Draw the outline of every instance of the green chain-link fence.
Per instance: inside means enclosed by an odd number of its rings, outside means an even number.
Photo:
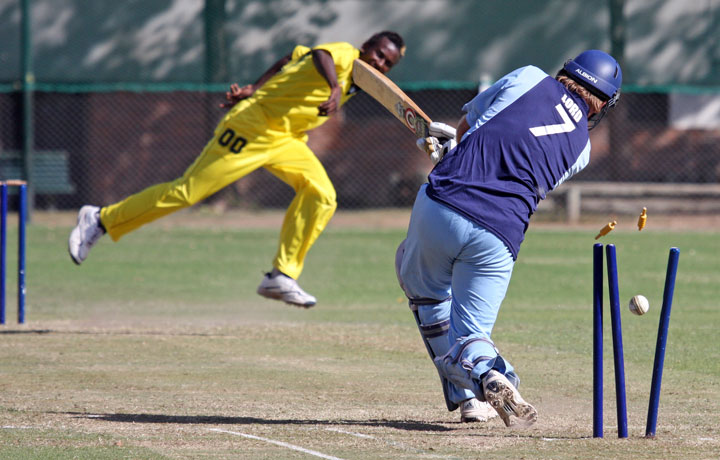
[[[34,99],[35,148],[33,154],[38,207],[75,208],[85,203],[108,204],[155,183],[180,176],[204,147],[223,111],[216,106],[224,99],[222,93],[179,92],[37,93]],[[573,181],[589,181],[718,183],[720,179],[720,130],[675,128],[669,122],[668,94],[624,93],[619,106],[590,134],[593,147],[591,164]],[[410,205],[415,191],[431,167],[429,160],[415,147],[413,135],[379,105],[365,94],[359,94],[346,105],[340,114],[312,133],[310,144],[325,166],[336,187],[341,208],[393,207]],[[260,169],[214,197],[243,208],[285,207],[292,196],[292,189]],[[20,94],[0,94],[0,136],[2,140],[2,176],[20,175]],[[472,90],[420,90],[407,92],[433,119],[454,124],[462,114],[460,107],[476,93]]]

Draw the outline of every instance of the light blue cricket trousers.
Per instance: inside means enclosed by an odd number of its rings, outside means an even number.
[[[498,354],[491,340],[491,333],[511,278],[514,261],[510,252],[502,241],[490,232],[447,207],[429,198],[424,184],[418,192],[411,216],[400,272],[406,293],[412,299],[435,299],[434,320],[441,320],[438,316],[449,315],[448,348],[461,342],[469,344],[455,351],[463,355],[454,358],[456,368],[446,372],[438,365],[439,371],[451,381],[465,388],[478,388],[467,383],[472,379],[478,379],[496,365]],[[499,370],[504,373],[511,372],[513,367],[504,360]],[[467,390],[456,389],[467,398]],[[467,369],[469,360],[472,364],[472,369]],[[458,374],[466,377],[458,379]]]

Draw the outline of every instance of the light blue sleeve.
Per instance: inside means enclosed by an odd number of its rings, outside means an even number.
[[[552,188],[554,190],[561,184],[579,172],[583,169],[589,164],[590,158],[591,144],[589,139],[587,143],[581,154],[578,157],[577,161],[570,167],[560,179]]]
[[[549,75],[535,66],[527,66],[518,69],[506,75],[489,87],[463,106],[463,110],[466,114],[466,120],[470,128],[463,136],[463,139],[475,130],[490,120],[498,113],[508,106]]]

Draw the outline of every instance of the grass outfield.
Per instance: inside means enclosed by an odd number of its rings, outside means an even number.
[[[14,224],[9,235],[8,324],[0,327],[0,458],[5,459],[504,459],[508,458],[547,459],[712,459],[720,450],[720,349],[717,338],[720,267],[717,233],[616,230],[601,241],[617,244],[630,439],[617,440],[609,315],[605,314],[605,439],[592,439],[592,247],[595,230],[563,231],[535,228],[529,231],[494,333],[495,342],[521,374],[523,396],[539,409],[539,422],[529,430],[509,430],[497,419],[481,424],[459,424],[459,414],[446,412],[438,380],[394,276],[393,256],[404,230],[329,228],[310,253],[300,284],[319,298],[319,305],[307,311],[257,297],[255,289],[275,250],[278,229],[250,229],[149,226],[115,244],[105,237],[82,267],[72,265],[65,249],[69,227],[35,222],[28,231],[27,324],[15,325]],[[661,393],[657,438],[649,441],[644,435],[655,342],[669,247],[678,246],[681,251]],[[650,299],[650,311],[640,318],[629,313],[625,303],[637,292]]]

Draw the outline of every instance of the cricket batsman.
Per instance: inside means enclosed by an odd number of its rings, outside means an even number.
[[[441,144],[440,159],[419,191],[413,207],[406,239],[401,243],[396,255],[396,269],[401,286],[409,299],[423,339],[440,375],[449,410],[464,402],[460,399],[472,395],[492,406],[507,426],[529,426],[537,420],[537,410],[518,393],[519,378],[508,360],[499,353],[491,336],[530,218],[546,195],[586,166],[590,159],[589,132],[618,101],[622,79],[621,68],[614,58],[602,51],[588,50],[567,61],[554,78],[534,66],[526,66],[509,73],[465,105],[456,131],[446,125],[433,123],[430,127],[431,134],[452,139],[443,142],[438,139],[418,143],[431,156]]]
[[[264,276],[256,292],[262,296],[306,308],[316,305],[316,298],[303,290],[297,283],[308,251],[329,222],[336,208],[336,192],[322,164],[307,145],[307,132],[321,125],[355,93],[352,78],[353,61],[358,58],[385,74],[403,57],[405,46],[402,37],[395,32],[385,31],[372,36],[358,49],[346,42],[326,43],[311,48],[300,45],[269,68],[255,83],[244,86],[232,85],[222,106],[230,109],[216,128],[213,137],[194,162],[180,178],[170,182],[157,184],[115,203],[102,206],[85,205],[79,211],[77,225],[70,234],[68,245],[71,258],[78,266],[86,259],[90,250],[102,235],[108,233],[113,241],[145,224],[201,201],[258,168],[263,167],[295,190],[295,196],[286,212],[280,235],[278,250],[272,262],[272,270]]]

